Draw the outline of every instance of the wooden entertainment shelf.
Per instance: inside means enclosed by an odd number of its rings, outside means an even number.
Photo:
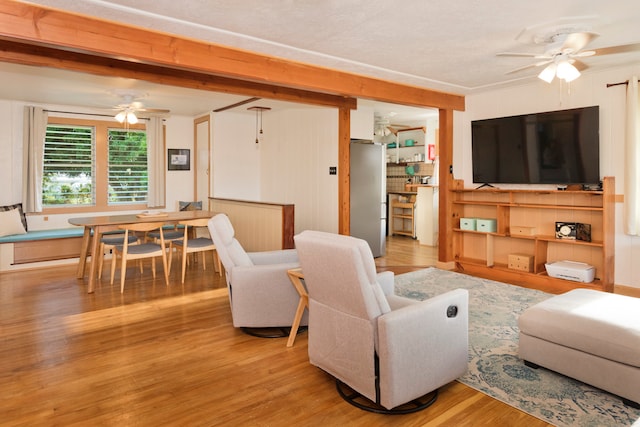
[[[612,292],[614,283],[615,207],[615,186],[614,177],[604,177],[602,191],[542,190],[505,190],[492,188],[464,189],[462,180],[455,180],[451,191],[454,217],[453,244],[457,268],[462,271],[496,280],[525,286],[530,285],[562,291],[580,287],[597,289]],[[565,260],[583,262],[596,267],[595,280],[590,284],[549,277],[546,272],[545,263]],[[575,222],[591,224],[591,242],[555,238],[555,222]],[[496,219],[496,232],[480,232],[460,228],[460,218]],[[533,258],[532,271],[517,270],[508,267],[509,255],[522,255]],[[517,234],[514,230],[530,230],[531,234]]]

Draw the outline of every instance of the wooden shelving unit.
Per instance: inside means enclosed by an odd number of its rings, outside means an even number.
[[[391,231],[392,235],[403,235],[415,238],[415,196],[411,196],[410,201],[403,202],[396,200],[391,200]]]
[[[614,218],[615,186],[614,177],[606,177],[603,181],[603,191],[519,190],[483,189],[464,189],[462,181],[456,180],[452,190],[454,223],[453,236],[454,253],[457,265],[461,270],[507,283],[549,285],[555,289],[570,289],[581,287],[612,291],[614,280],[614,247],[615,229]],[[591,283],[583,283],[554,278],[547,275],[544,263],[567,260],[589,263],[596,268],[595,280]],[[555,221],[576,222],[591,224],[591,242],[555,238]],[[496,232],[487,233],[461,229],[459,219],[466,218],[494,218],[497,223]],[[507,268],[509,254],[525,254],[534,258],[533,271],[527,272]],[[535,227],[535,232],[531,235],[511,234],[511,227]]]

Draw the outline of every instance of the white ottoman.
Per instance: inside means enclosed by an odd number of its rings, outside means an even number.
[[[529,308],[519,317],[519,356],[531,367],[541,366],[605,390],[622,398],[625,404],[640,409],[640,299],[632,297],[585,289],[575,289],[564,294],[555,296]]]

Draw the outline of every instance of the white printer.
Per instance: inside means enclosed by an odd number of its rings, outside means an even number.
[[[546,263],[545,266],[547,272],[551,277],[586,283],[590,283],[594,280],[595,272],[595,268],[588,264],[580,262],[569,261],[565,260],[552,263]]]

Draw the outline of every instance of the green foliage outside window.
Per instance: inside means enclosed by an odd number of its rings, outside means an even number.
[[[109,204],[137,203],[146,202],[148,185],[147,150],[146,135],[145,131],[125,131],[118,129],[109,129]]]
[[[94,203],[93,186],[94,167],[93,158],[93,128],[87,127],[48,126],[45,139],[42,199],[44,205],[90,205]]]

